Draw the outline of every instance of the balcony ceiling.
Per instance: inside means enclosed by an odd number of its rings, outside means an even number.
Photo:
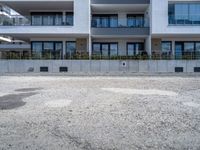
[[[16,11],[22,15],[27,16],[25,15],[30,15],[30,12],[33,11],[49,11],[47,10],[56,11],[69,10],[73,10],[73,0],[47,0],[39,0],[41,1],[35,0],[1,0],[1,3],[8,6],[9,7]]]
[[[150,4],[111,4],[113,5],[108,4],[104,5],[106,4],[101,4],[95,5],[97,4],[92,4],[92,11],[95,12],[142,12],[146,11],[149,5]]]

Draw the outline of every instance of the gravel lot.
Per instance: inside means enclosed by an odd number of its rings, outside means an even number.
[[[5,150],[9,149],[18,150],[28,149],[39,150],[106,150],[138,150],[142,149],[147,150],[167,150],[171,149],[184,150],[200,150],[200,77],[25,77],[9,76],[7,77],[0,77],[0,149]]]

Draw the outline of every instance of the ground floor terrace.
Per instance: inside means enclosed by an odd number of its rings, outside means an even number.
[[[200,77],[143,77],[53,77],[30,77],[0,76],[0,115],[1,119],[0,124],[0,149],[11,149],[15,150],[34,149],[85,150],[151,150],[160,149],[164,150],[175,149],[181,150],[186,149],[199,149],[200,141],[200,126],[199,122],[200,118]]]
[[[0,59],[22,59],[45,60],[78,60],[76,59],[85,60],[150,60],[148,59],[155,60],[196,60],[200,59],[200,38],[195,38],[189,37],[185,38],[165,37],[120,37],[114,38],[104,37],[100,37],[80,36],[72,37],[68,36],[70,37],[58,38],[44,37],[40,38],[36,37],[28,38],[26,37],[24,42],[0,42]]]

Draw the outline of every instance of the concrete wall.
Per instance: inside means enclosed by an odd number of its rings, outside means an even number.
[[[183,67],[184,72],[187,73],[193,73],[194,71],[194,67],[200,67],[200,60],[198,61],[177,61],[173,60],[169,61],[165,60],[161,61],[131,61],[133,60],[127,61],[122,61],[118,60],[114,61],[104,60],[55,60],[57,61],[49,60],[1,60],[0,63],[0,74],[9,73],[40,73],[40,67],[48,67],[49,69],[49,73],[59,73],[59,68],[62,67],[68,67],[68,73],[97,73],[95,74],[104,73],[124,73],[122,72],[129,73],[171,73],[175,72],[175,67]]]

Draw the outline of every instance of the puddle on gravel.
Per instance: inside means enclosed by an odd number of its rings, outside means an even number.
[[[174,92],[170,91],[162,90],[150,89],[144,90],[146,89],[137,89],[121,88],[102,88],[102,90],[110,92],[117,93],[132,95],[153,95],[168,96],[177,96],[178,94]]]
[[[42,88],[20,88],[22,89],[17,89],[14,91],[19,92],[31,92],[35,91],[42,90]]]
[[[28,93],[12,94],[5,95],[1,97],[0,98],[0,110],[9,110],[24,106],[27,103],[22,100],[26,98],[37,94],[36,92],[30,92]]]

